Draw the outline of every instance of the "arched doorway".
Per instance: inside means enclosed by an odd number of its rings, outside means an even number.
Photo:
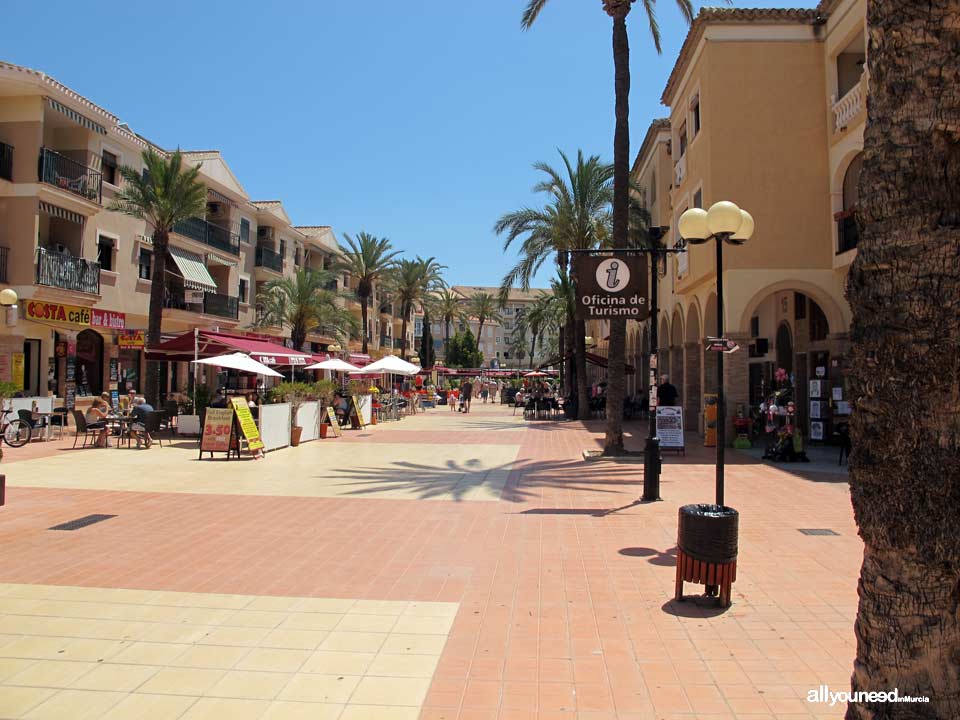
[[[792,376],[794,372],[794,363],[793,359],[794,349],[791,330],[789,324],[784,322],[779,325],[776,333],[775,344],[776,362],[778,370],[780,367]]]
[[[103,337],[94,330],[87,329],[80,332],[77,337],[76,352],[76,379],[78,396],[84,396],[99,395],[103,389]]]
[[[862,153],[855,156],[848,166],[843,179],[842,188],[842,207],[840,212],[836,214],[838,239],[837,253],[841,253],[856,248],[859,238],[856,217],[859,201],[859,180],[862,167]]]
[[[686,402],[686,395],[684,383],[685,374],[684,341],[682,309],[678,305],[674,310],[671,320],[670,355],[670,381],[677,389],[680,395],[678,400],[681,404]]]

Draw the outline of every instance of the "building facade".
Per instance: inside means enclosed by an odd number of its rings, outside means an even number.
[[[728,418],[753,411],[772,390],[785,384],[777,379],[778,369],[787,373],[806,437],[828,440],[834,426],[849,414],[844,379],[851,313],[844,296],[845,276],[856,253],[857,233],[855,220],[866,105],[866,9],[864,0],[836,0],[809,10],[703,8],[691,27],[661,98],[670,116],[652,123],[634,164],[633,178],[656,226],[664,226],[666,246],[677,243],[677,220],[686,209],[729,199],[754,215],[755,236],[743,246],[725,246],[723,261],[725,335],[739,343],[741,350],[724,358]],[[661,268],[658,373],[667,374],[679,391],[687,428],[703,430],[704,394],[716,392],[716,354],[705,351],[705,338],[717,334],[717,312],[715,244],[707,243],[670,257]],[[650,345],[650,324],[629,322],[627,357],[639,366],[629,388],[635,393],[647,385]],[[590,334],[607,337],[603,327],[593,327]]]
[[[0,287],[12,287],[21,299],[18,309],[8,310],[0,334],[0,379],[16,383],[27,396],[55,393],[72,401],[110,389],[141,389],[145,369],[144,344],[153,266],[152,229],[143,221],[108,209],[122,186],[121,166],[143,171],[141,153],[148,148],[165,153],[119,120],[116,116],[41,72],[0,62]],[[162,327],[164,335],[175,335],[196,327],[272,335],[284,342],[289,331],[257,327],[256,295],[270,279],[292,276],[299,268],[328,268],[339,249],[331,228],[323,226],[295,227],[279,201],[252,201],[218,150],[183,152],[184,162],[197,166],[208,194],[204,215],[178,224],[171,233]],[[184,390],[189,372],[184,362],[161,366],[161,393]],[[334,340],[321,331],[308,337],[309,350],[322,350]]]

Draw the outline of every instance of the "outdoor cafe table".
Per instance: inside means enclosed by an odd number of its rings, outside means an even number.
[[[106,418],[106,423],[108,427],[119,429],[119,434],[116,447],[121,448],[125,432],[126,432],[129,448],[130,434],[130,427],[137,419],[133,416],[128,416],[111,415]]]
[[[43,440],[48,441],[52,439],[52,427],[51,418],[57,416],[61,416],[65,417],[65,413],[52,411],[51,412],[39,411],[32,411],[32,419],[34,422],[38,422],[43,430]]]

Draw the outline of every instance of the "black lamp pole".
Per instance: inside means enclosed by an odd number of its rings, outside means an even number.
[[[717,352],[717,440],[715,481],[716,487],[716,505],[723,507],[724,503],[725,438],[725,409],[724,386],[724,352]],[[723,338],[724,334],[723,274],[722,267],[722,250],[725,237],[715,236],[716,252],[717,296],[717,338]]]

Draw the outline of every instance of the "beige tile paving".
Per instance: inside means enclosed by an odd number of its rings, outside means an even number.
[[[207,718],[238,720],[365,720],[412,720],[419,715],[458,604],[316,598],[286,598],[0,584],[0,717],[39,720],[195,720]]]
[[[317,441],[292,449],[269,453],[264,462],[233,462],[225,473],[223,463],[216,463],[217,472],[206,472],[207,466],[197,460],[196,446],[183,440],[174,446],[138,452],[134,450],[94,450],[65,454],[5,464],[9,486],[151,492],[313,497],[339,497],[484,501],[498,501],[521,446],[510,444],[433,444],[415,441],[416,433],[411,433],[410,443],[378,443],[365,449],[359,443]],[[151,473],[143,473],[144,452],[150,452]],[[105,459],[109,459],[110,473],[102,472]],[[104,610],[102,617],[117,617]],[[254,610],[266,609],[255,605]]]

